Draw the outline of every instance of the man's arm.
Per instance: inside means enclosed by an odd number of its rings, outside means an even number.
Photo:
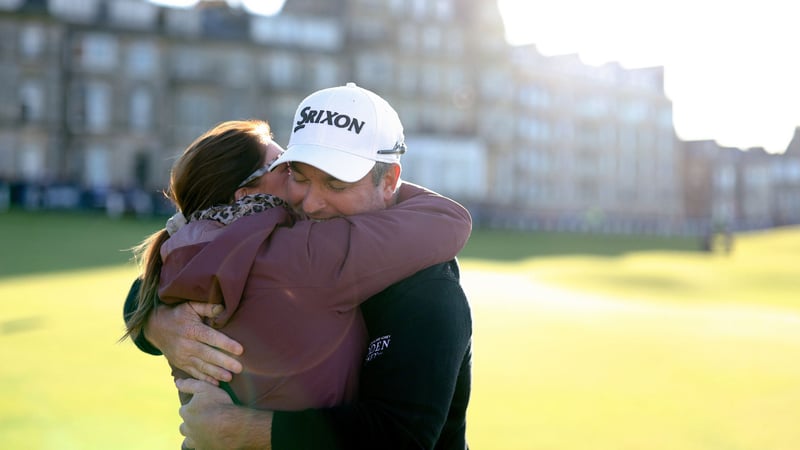
[[[271,426],[272,412],[264,411],[235,406],[226,392],[215,386],[193,379],[178,379],[175,384],[181,392],[192,394],[191,400],[180,408],[179,412],[184,421],[180,426],[180,433],[186,437],[183,447],[207,450],[223,449],[248,449],[271,450]]]
[[[220,381],[231,381],[233,373],[240,373],[242,369],[241,363],[229,355],[240,355],[243,351],[242,345],[203,322],[203,317],[213,318],[221,311],[223,305],[195,302],[185,302],[175,306],[163,305],[157,306],[147,321],[142,333],[134,337],[134,342],[138,348],[147,353],[155,355],[163,354],[173,365],[196,378],[216,385]],[[130,317],[136,306],[136,295],[142,280],[137,279],[132,285],[124,306],[124,318]]]

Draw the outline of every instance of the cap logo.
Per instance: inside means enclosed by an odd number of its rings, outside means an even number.
[[[296,122],[293,132],[300,130],[310,123],[328,125],[360,134],[365,124],[365,122],[337,112],[325,110],[313,110],[309,105],[300,111],[300,120]]]

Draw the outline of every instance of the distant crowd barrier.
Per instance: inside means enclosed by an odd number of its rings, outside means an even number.
[[[478,228],[502,230],[587,233],[613,235],[697,236],[701,248],[710,251],[714,249],[730,249],[732,245],[731,233],[769,229],[777,226],[798,225],[790,221],[776,222],[768,217],[747,221],[714,222],[709,218],[690,219],[675,217],[629,216],[622,214],[607,214],[595,208],[585,211],[540,211],[535,209],[515,210],[502,206],[487,204],[463,202],[473,217],[473,227]],[[110,217],[134,216],[138,217],[171,216],[175,209],[160,191],[147,191],[140,188],[96,187],[90,188],[68,183],[56,183],[9,182],[0,180],[0,213],[15,208],[31,211],[42,210],[79,210],[102,211]]]
[[[139,188],[88,188],[65,183],[48,183],[4,182],[0,181],[0,212],[8,210],[13,207],[30,211],[43,210],[85,210],[102,211],[112,217],[120,217],[124,215],[133,215],[143,217],[158,215],[169,215],[174,212],[173,208],[160,191],[149,192]]]

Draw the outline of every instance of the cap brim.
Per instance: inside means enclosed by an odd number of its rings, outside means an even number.
[[[297,144],[289,147],[270,167],[270,171],[281,164],[291,162],[305,163],[325,172],[341,181],[353,183],[361,180],[374,167],[375,161],[364,158],[344,151],[321,146]]]

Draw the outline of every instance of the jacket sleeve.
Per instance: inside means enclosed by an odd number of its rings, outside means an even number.
[[[136,308],[136,297],[141,285],[141,279],[137,278],[132,284],[125,301],[123,311],[123,318],[126,323],[128,318],[133,314]],[[153,355],[162,355],[161,351],[154,346],[145,338],[144,333],[138,333],[140,334],[133,339],[134,344],[143,352]]]
[[[431,449],[435,448],[465,448],[463,440],[465,423],[463,417],[447,417],[452,404],[460,403],[454,410],[465,411],[469,396],[471,353],[471,319],[466,299],[456,281],[430,280],[417,285],[381,306],[380,317],[370,318],[368,324],[380,327],[389,326],[391,341],[384,354],[366,363],[362,370],[358,401],[353,404],[331,408],[293,412],[275,412],[272,424],[272,449],[279,450]],[[449,420],[450,432],[445,436],[441,432]],[[365,310],[370,306],[368,301],[363,307],[366,316],[376,312]],[[385,331],[377,330],[377,336]],[[370,334],[376,336],[371,327]]]
[[[415,185],[404,183],[400,188],[398,203],[392,208],[319,222],[306,220],[298,222],[291,228],[282,228],[275,231],[270,243],[270,253],[281,256],[281,267],[271,272],[281,278],[280,284],[292,290],[300,301],[314,302],[313,306],[341,310],[351,309],[388,286],[432,265],[453,259],[463,248],[471,233],[472,222],[469,212],[457,202]]]

